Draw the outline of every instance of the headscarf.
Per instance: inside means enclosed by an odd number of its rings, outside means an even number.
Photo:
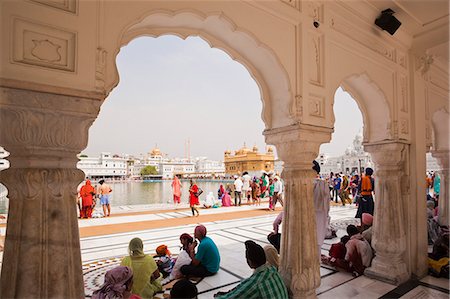
[[[92,185],[90,180],[87,180],[84,186],[81,187],[80,191],[80,195],[84,197],[87,196],[92,196],[92,193],[95,193],[95,191]]]
[[[173,179],[172,185],[173,189],[174,195],[180,197],[181,195],[181,183],[177,176],[175,175]]]
[[[278,269],[279,265],[279,258],[278,253],[276,249],[273,245],[267,245],[263,247],[266,257],[266,263]]]
[[[125,293],[130,291],[130,284],[133,277],[132,269],[126,266],[118,266],[106,272],[105,277],[105,281],[101,288],[93,292],[92,299],[115,299],[124,298]]]
[[[156,250],[157,255],[162,256],[169,255],[167,256],[171,255],[171,252],[169,251],[167,246],[165,245],[161,245],[157,247]]]
[[[373,222],[373,216],[371,214],[367,213],[363,213],[362,216],[361,220],[363,224],[371,226]]]
[[[203,237],[205,237],[207,232],[207,230],[205,226],[203,225],[200,225],[196,226],[196,227],[194,231],[196,234],[200,234]]]
[[[187,239],[189,243],[192,243],[193,242],[193,238],[190,234],[186,233],[182,233],[184,234],[180,235],[180,240],[183,239]]]
[[[133,257],[142,257],[145,255],[143,249],[143,243],[141,239],[139,238],[134,238],[130,241],[128,251],[129,249],[129,255]]]
[[[221,194],[225,193],[225,190],[222,184],[221,184],[219,189]]]

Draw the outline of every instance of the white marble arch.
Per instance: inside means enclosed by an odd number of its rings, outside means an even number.
[[[391,114],[387,100],[383,92],[376,83],[372,81],[366,73],[360,74],[352,74],[341,81],[340,84],[344,91],[348,92],[356,102],[363,116],[363,139],[365,143],[369,143],[392,139],[391,126]],[[335,120],[334,113],[332,115],[332,123],[334,124]]]
[[[209,15],[191,9],[178,11],[158,10],[147,13],[135,22],[124,28],[114,53],[115,58],[122,47],[134,39],[141,36],[149,36],[156,37],[164,35],[175,35],[184,39],[190,36],[198,36],[205,40],[211,47],[218,48],[227,53],[230,57],[243,65],[248,71],[259,87],[263,106],[262,111],[262,116],[266,129],[281,127],[294,124],[293,113],[293,99],[288,74],[273,50],[261,42],[251,33],[242,28],[237,27],[229,18],[222,13],[214,13]],[[106,85],[107,94],[119,83],[119,76],[116,65],[114,65],[115,78],[113,83]]]

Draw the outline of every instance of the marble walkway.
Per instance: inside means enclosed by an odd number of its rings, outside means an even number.
[[[185,232],[192,234],[197,223],[202,223],[207,227],[209,236],[215,241],[219,248],[221,256],[221,268],[216,275],[201,280],[197,285],[199,292],[199,298],[213,298],[214,293],[232,288],[244,278],[250,276],[252,271],[246,264],[245,255],[244,241],[250,239],[255,241],[263,246],[269,243],[265,237],[272,229],[272,223],[277,214],[267,212],[257,216],[222,220],[225,214],[248,211],[248,214],[262,208],[249,206],[201,210],[202,217],[197,218],[189,217],[192,213],[186,209],[163,211],[148,211],[135,213],[133,208],[121,207],[122,214],[112,217],[87,220],[80,220],[80,229],[92,227],[136,223],[136,229],[121,233],[105,234],[81,238],[81,246],[86,295],[87,299],[103,282],[103,277],[105,272],[119,263],[121,257],[127,254],[127,244],[134,237],[140,237],[144,242],[144,251],[153,254],[157,245],[166,244],[173,254],[179,252],[179,235]],[[370,279],[364,276],[354,278],[351,274],[339,272],[326,266],[322,266],[320,271],[322,278],[321,285],[317,290],[318,298],[449,298],[449,281],[444,279],[438,279],[428,276],[419,281],[411,281],[401,286],[395,286],[382,282]],[[347,225],[354,222],[355,208],[335,206],[331,208],[332,225],[338,229],[338,239],[326,240],[322,248],[322,253],[327,254],[331,244],[337,242],[339,237],[345,234],[344,230]],[[153,219],[176,223],[175,226],[148,229],[141,225]],[[180,225],[183,219],[188,220],[186,224]],[[164,294],[158,294],[158,298],[164,298]]]

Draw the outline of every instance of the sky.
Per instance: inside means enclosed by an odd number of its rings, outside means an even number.
[[[242,147],[245,143],[247,147],[257,146],[261,152],[266,148],[263,135],[264,125],[261,117],[262,105],[259,88],[245,67],[232,59],[224,51],[210,47],[205,41],[198,37],[189,37],[185,40],[171,35],[156,38],[142,37],[134,40],[128,45],[122,48],[117,58],[117,63],[120,79],[118,86],[112,91],[102,106],[98,117],[90,129],[88,146],[82,153],[95,157],[101,152],[138,155],[147,153],[156,146],[169,157],[185,157],[186,149],[186,141],[190,139],[190,157],[204,156],[214,160],[223,160],[223,152],[228,149],[233,151]],[[336,117],[335,132],[332,139],[340,141],[321,146],[321,151],[333,155],[340,155],[351,143],[356,133],[362,131],[362,118],[355,101],[346,93],[338,88],[334,106]]]

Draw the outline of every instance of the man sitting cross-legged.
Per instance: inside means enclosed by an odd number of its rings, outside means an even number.
[[[195,248],[197,245],[197,240],[188,246],[188,252],[192,260],[190,265],[185,265],[180,268],[181,273],[189,277],[202,277],[214,275],[219,269],[220,261],[220,255],[217,247],[213,240],[206,236],[206,227],[202,225],[198,225],[194,231],[194,237],[200,241],[200,246],[199,244],[197,252],[195,255]]]
[[[266,258],[264,249],[253,241],[249,240],[245,242],[247,262],[251,269],[255,269],[253,275],[243,281],[233,289],[227,292],[220,292],[214,295],[215,298],[225,299],[234,298],[244,298],[249,299],[253,298],[264,299],[274,299],[272,298],[283,299],[288,298],[288,294],[287,289],[281,277],[274,266],[266,265]]]

